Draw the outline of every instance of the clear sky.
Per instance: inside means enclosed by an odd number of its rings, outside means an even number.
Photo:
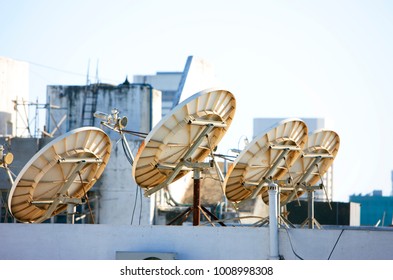
[[[133,0],[121,1],[76,0],[58,1],[54,0],[16,1],[0,0],[0,56],[30,62],[30,99],[45,102],[46,84],[85,84],[88,65],[90,59],[90,78],[94,81],[98,61],[98,76],[101,82],[117,84],[123,82],[127,75],[154,74],[158,71],[182,71],[189,55],[204,58],[214,66],[217,78],[236,96],[237,109],[234,121],[222,143],[223,147],[237,147],[239,139],[245,135],[252,139],[253,118],[274,117],[321,117],[326,119],[326,128],[335,130],[340,136],[341,144],[334,166],[334,201],[347,201],[350,194],[366,194],[380,188],[386,196],[392,191],[391,174],[393,167],[393,1],[331,1],[268,1],[258,0],[231,1]]]

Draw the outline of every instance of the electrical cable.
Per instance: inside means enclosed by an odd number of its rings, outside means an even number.
[[[123,141],[127,141],[125,139],[121,138],[121,142],[122,144],[123,150],[128,161],[131,165],[132,167],[133,163],[133,160],[131,155],[130,155],[125,142]]]
[[[147,138],[145,137],[149,134],[147,133],[146,133],[134,131],[129,130],[121,129],[121,133],[122,132],[136,136],[140,137],[141,138]]]
[[[338,243],[344,231],[344,229],[342,229],[340,234],[335,243],[333,249],[332,247],[332,251],[331,251],[327,260],[330,260],[331,256],[333,253],[336,247],[336,246]]]
[[[83,184],[83,180],[80,172],[79,170],[78,173],[81,183],[82,189],[84,193],[89,210],[91,219],[92,219],[92,223],[95,224],[95,222],[92,209],[90,205],[90,203],[86,192]]]
[[[211,156],[213,160],[215,160],[214,157],[215,156],[213,148],[212,149],[211,144],[208,135],[206,136],[207,138],[208,146],[210,150],[210,156]],[[225,192],[224,188],[223,183],[220,179],[215,179],[209,172],[211,179],[219,181],[220,183],[221,190],[223,195],[225,196]],[[236,211],[238,218],[240,218],[240,214],[238,208],[239,207],[236,207],[235,203],[232,203],[232,205],[236,210]],[[219,168],[218,166],[215,168],[217,176],[220,177],[217,169]],[[239,223],[241,224],[241,219],[238,219]],[[227,159],[228,160],[233,162],[233,160],[231,160]],[[219,157],[221,157],[220,153],[219,155],[218,153]],[[226,159],[224,156],[223,158]],[[224,179],[225,181],[225,178]]]
[[[0,198],[1,202],[0,200],[1,204],[0,205],[3,205],[5,209],[5,213],[4,222],[7,222],[8,214],[8,207],[4,199],[3,200],[3,195],[1,191],[0,194]],[[1,215],[0,217],[1,218]],[[1,220],[0,221],[1,223]]]
[[[222,158],[231,162],[234,162],[234,159],[238,158],[235,156],[226,155],[222,154],[214,154],[214,156],[216,156]]]
[[[291,249],[293,253],[298,259],[303,260],[304,260],[302,257],[297,254],[293,247],[293,246],[292,242],[291,237],[287,228],[285,227],[283,228],[286,230],[288,237],[290,243]]]
[[[319,169],[319,165],[317,163],[316,166],[318,171],[318,175],[319,175],[322,187],[325,194],[326,198],[327,199],[330,210],[332,210],[332,208],[328,195],[326,188],[323,182],[323,178],[322,177]]]
[[[65,70],[53,67],[30,61],[23,60],[32,65],[38,66],[39,67],[46,68],[51,70],[60,72],[65,73],[72,75],[79,76],[86,76],[86,74],[78,73],[67,70]],[[109,81],[118,83],[118,81],[113,79],[103,78],[100,79],[108,80]]]
[[[141,225],[142,211],[142,200],[143,202],[142,196],[142,192],[140,189],[139,194],[140,200],[140,204],[139,219],[139,225]]]
[[[209,172],[211,179],[219,181],[220,183],[221,190],[224,195],[225,195],[223,184],[222,180],[221,182],[219,171],[220,172],[219,168],[218,163],[213,166],[215,166],[215,170],[218,177],[218,179],[213,178],[213,177]],[[216,163],[215,161],[214,152],[208,135],[206,135],[208,146],[208,147],[210,151],[210,155],[213,161]]]
[[[133,223],[134,218],[137,202],[139,190],[139,187],[137,186],[136,185],[136,190],[134,203],[131,219],[131,226]]]
[[[284,162],[286,167],[288,171],[290,182],[291,187],[293,188],[293,192],[294,192],[299,206],[300,206],[300,202],[298,194],[297,189],[294,185],[293,182],[293,178],[291,174],[290,169],[286,160],[286,158],[284,158]]]
[[[213,220],[209,222],[204,222],[206,223],[201,224],[201,226],[210,225],[214,223],[217,223],[231,221],[231,220],[233,221],[247,219],[261,219],[263,218],[259,216],[255,216],[249,215],[250,216],[234,217],[223,219],[217,220]]]
[[[126,139],[122,137],[118,140],[117,144],[120,141],[122,145],[123,151],[127,160],[131,166],[133,165],[133,161],[131,155],[130,155],[125,142],[123,142],[127,140]],[[133,224],[136,208],[138,198],[139,188],[140,187],[136,186],[136,190],[134,204],[131,216],[131,225]],[[141,214],[140,215],[141,217]]]
[[[141,224],[142,210],[142,191],[138,188],[140,187],[136,186],[136,190],[134,204],[131,216],[131,225],[133,224],[136,210],[137,203],[139,197],[140,202],[139,217],[138,223],[139,221],[139,225]],[[122,137],[118,140],[121,141],[123,151],[127,160],[130,164],[132,167],[133,165],[133,159],[131,154],[127,147],[127,143],[124,142],[127,141],[125,137]],[[123,132],[122,130],[120,133]]]
[[[131,156],[128,151],[125,143],[123,142],[127,140],[123,139],[125,138],[121,138],[121,142],[123,150],[125,154],[127,160],[130,164],[131,166],[133,165],[133,161]],[[133,224],[136,208],[137,202],[138,200],[139,188],[140,187],[136,186],[136,190],[134,204],[132,212],[131,221],[131,225]],[[141,217],[140,219],[139,217],[139,225],[140,223]],[[140,217],[141,215],[141,208],[140,210]]]

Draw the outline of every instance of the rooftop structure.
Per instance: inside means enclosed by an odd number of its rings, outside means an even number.
[[[146,83],[151,85],[156,89],[162,91],[162,115],[163,117],[172,109],[181,102],[195,93],[208,88],[220,86],[215,77],[213,66],[204,59],[191,56],[189,56],[182,72],[158,72],[154,75],[134,75],[133,82],[136,83]]]
[[[27,128],[28,117],[23,110],[18,113],[17,109],[23,109],[18,107],[19,105],[23,105],[29,102],[29,75],[28,73],[29,67],[28,63],[11,59],[10,58],[0,57],[0,96],[1,100],[0,105],[0,136],[31,136],[31,135]]]
[[[23,147],[27,150],[25,162],[33,157],[32,169],[20,167],[24,185],[16,186],[22,193],[11,191],[11,210],[0,224],[1,241],[0,259],[138,259],[155,258],[216,260],[263,259],[393,259],[393,240],[392,229],[388,227],[323,226],[318,229],[288,222],[287,215],[280,206],[281,202],[288,203],[300,192],[315,192],[314,178],[322,171],[315,169],[315,162],[324,159],[330,164],[337,151],[336,145],[331,149],[324,143],[314,142],[307,125],[303,120],[286,120],[274,125],[268,132],[260,134],[251,141],[222,175],[221,168],[227,165],[217,162],[216,145],[224,135],[234,116],[236,93],[228,94],[224,88],[197,90],[187,98],[180,97],[174,108],[161,120],[161,92],[144,83],[129,83],[127,79],[122,85],[48,86],[48,119],[44,138],[33,139]],[[49,213],[53,202],[70,204],[83,202],[70,191],[52,186],[83,186],[91,184],[90,178],[97,181],[89,192],[89,197],[94,197],[93,209],[84,209],[82,213],[66,212],[66,216],[75,214],[75,219],[65,219],[69,224],[52,223],[64,212],[50,218],[36,226],[21,222],[9,223],[8,215],[19,211],[19,207],[38,205],[43,212]],[[82,169],[88,160],[101,165],[99,156],[71,157],[88,147],[88,137],[81,138],[77,147],[67,149],[64,156],[54,152],[46,154],[58,142],[62,148],[70,148],[64,139],[74,139],[82,126],[84,131],[97,131],[99,126],[109,137],[111,144],[110,158],[101,177],[89,177],[89,169]],[[216,214],[227,207],[229,198],[235,210],[248,205],[250,197],[264,202],[269,214],[259,217],[221,216]],[[225,198],[215,196],[217,207],[212,211],[206,207],[197,192],[211,185],[223,191]],[[177,187],[188,188],[190,170],[194,187],[190,205],[176,202],[169,190]],[[200,216],[200,223],[192,227],[185,216],[183,226],[169,226],[169,214],[189,215],[190,207],[194,218],[198,211],[213,214]],[[200,86],[189,82],[199,80],[189,73],[180,86],[186,93]],[[7,152],[17,149],[22,158],[22,147],[14,146],[20,138],[2,138],[1,142],[7,142]],[[43,200],[37,200],[30,187],[38,182],[44,184]],[[314,201],[309,198],[307,219],[314,219]],[[49,174],[52,168],[65,176],[66,180],[53,179]],[[21,181],[9,182],[3,179],[2,183],[6,190]],[[69,169],[59,168],[65,161],[71,164]],[[12,166],[2,162],[0,171]],[[84,216],[94,213],[95,219],[89,219]],[[25,179],[24,172],[36,177]],[[50,140],[49,149],[42,141]],[[81,224],[76,224],[76,214]],[[331,214],[339,215],[338,209]],[[252,217],[254,222],[245,222]],[[46,194],[45,185],[49,187]]]
[[[382,191],[380,190],[374,190],[371,194],[363,195],[359,194],[359,195],[354,194],[350,196],[349,201],[359,203],[361,206],[361,218],[360,225],[367,226],[393,226],[393,196],[383,196]]]

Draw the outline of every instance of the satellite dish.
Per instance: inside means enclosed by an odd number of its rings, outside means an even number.
[[[71,131],[53,140],[44,147],[28,161],[15,180],[10,192],[8,200],[9,209],[14,218],[21,222],[34,223],[40,223],[51,217],[60,213],[66,209],[67,205],[74,204],[74,205],[83,203],[82,198],[100,177],[110,157],[111,145],[110,138],[101,129],[93,127],[83,127]]]
[[[268,185],[272,182],[280,182],[284,177],[300,154],[307,141],[307,136],[308,130],[306,125],[301,119],[287,119],[282,121],[257,137],[240,153],[229,170],[225,178],[224,185],[225,193],[228,200],[238,203],[261,195],[263,200],[268,204]],[[280,195],[280,201],[282,200]]]
[[[297,196],[301,196],[306,190],[305,186],[313,186],[320,181],[323,175],[325,174],[332,164],[339,149],[340,141],[338,134],[334,131],[322,129],[309,134],[307,143],[303,150],[301,158],[300,156],[291,168],[291,173],[293,182],[298,188]]]
[[[215,220],[219,219],[200,204],[200,170],[211,168],[215,162],[211,163],[203,162],[207,156],[213,152],[231,124],[235,113],[235,98],[231,92],[221,89],[207,89],[190,97],[178,105],[159,122],[147,136],[136,154],[133,166],[133,175],[136,182],[141,188],[145,188],[145,195],[150,195],[174,182],[185,175],[190,171],[193,171],[194,191],[193,205],[168,224],[173,224],[179,220],[183,221],[193,212],[193,226],[199,225],[201,212],[210,220],[208,215]]]
[[[340,139],[336,132],[329,130],[321,129],[309,134],[307,143],[303,150],[301,158],[300,156],[291,168],[292,184],[296,187],[289,191],[281,191],[282,196],[286,197],[284,204],[289,202],[296,197],[299,197],[308,191],[308,217],[302,225],[308,224],[309,228],[313,228],[314,224],[320,227],[319,223],[314,218],[314,190],[323,189],[324,187],[322,180],[322,176],[326,173],[333,163],[334,160],[339,149]],[[320,181],[320,185],[315,185]]]
[[[149,195],[177,180],[194,169],[190,166],[191,163],[202,162],[215,148],[226,132],[232,122],[235,111],[235,99],[232,93],[226,90],[218,89],[208,89],[195,94],[179,104],[160,121],[147,136],[141,145],[135,157],[133,168],[133,175],[137,184],[142,188],[146,188],[145,195]]]
[[[13,174],[8,166],[11,165],[14,159],[14,158],[13,154],[9,152],[7,153],[3,150],[5,150],[3,146],[4,145],[0,145],[0,169],[3,168],[4,168],[8,176],[12,186],[13,182],[14,184],[14,180],[12,176]]]

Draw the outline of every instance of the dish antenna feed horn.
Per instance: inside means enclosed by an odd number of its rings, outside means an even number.
[[[125,134],[131,134],[143,138],[145,138],[147,134],[145,133],[128,130],[125,129],[128,123],[128,119],[126,116],[120,117],[119,115],[120,113],[118,109],[115,108],[111,110],[111,114],[109,114],[98,111],[94,112],[94,117],[101,119],[101,125],[102,125],[120,134],[121,136],[121,140],[124,152],[129,162],[132,166],[134,162],[134,157],[130,148],[127,140]]]

